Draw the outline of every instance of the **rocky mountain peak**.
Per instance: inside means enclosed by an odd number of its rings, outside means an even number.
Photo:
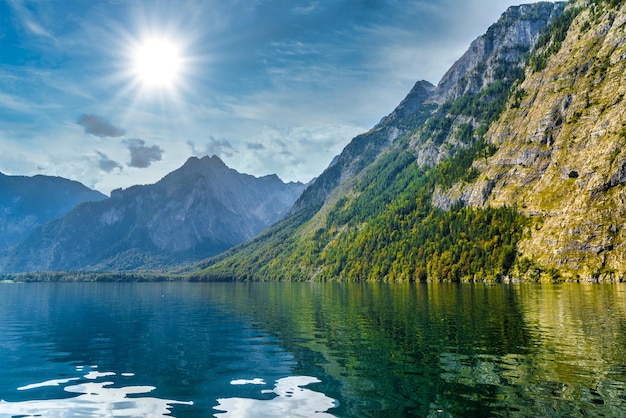
[[[201,170],[213,169],[220,170],[231,170],[217,155],[210,156],[206,155],[200,158],[195,156],[189,157],[185,163],[178,169],[174,171]]]
[[[373,128],[375,129],[379,128],[393,121],[407,117],[417,111],[424,103],[427,100],[432,96],[435,90],[435,86],[426,80],[421,80],[416,83],[408,94],[394,110],[394,111],[387,116],[381,119],[381,121]]]
[[[566,2],[541,2],[510,7],[495,24],[490,27],[485,34],[473,41],[464,55],[446,72],[428,101],[432,103],[442,104],[451,99],[455,99],[466,93],[475,93],[496,79],[495,69],[500,62],[514,63],[521,67],[525,65],[525,60],[540,36],[551,21],[562,13]]]

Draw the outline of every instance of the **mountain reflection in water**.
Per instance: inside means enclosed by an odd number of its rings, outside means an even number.
[[[587,285],[577,284],[544,285],[518,284],[489,286],[465,284],[299,283],[41,283],[37,284],[0,284],[0,416],[31,415],[98,416],[108,410],[127,416],[225,417],[232,416],[262,417],[271,415],[358,417],[409,416],[515,416],[622,416],[626,408],[626,284]]]

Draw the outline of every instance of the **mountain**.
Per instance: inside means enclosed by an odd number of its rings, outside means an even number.
[[[398,138],[411,133],[421,126],[439,110],[441,114],[430,119],[431,126],[440,137],[445,133],[434,122],[445,119],[441,117],[448,109],[443,104],[449,103],[463,95],[464,98],[474,97],[484,87],[489,86],[495,91],[487,91],[486,95],[492,95],[499,89],[510,87],[511,82],[522,72],[530,51],[549,22],[562,13],[565,3],[550,3],[544,2],[532,5],[525,5],[509,8],[497,23],[491,26],[486,33],[474,41],[467,52],[451,67],[436,87],[427,81],[418,81],[406,97],[391,114],[385,117],[371,130],[353,139],[325,172],[317,178],[314,184],[306,190],[294,206],[292,213],[301,210],[317,211],[330,193],[347,180],[354,182],[365,167],[369,165]],[[420,157],[424,164],[436,157],[437,150],[423,150]],[[503,103],[494,103],[493,107],[501,106]]]
[[[284,216],[305,187],[302,183],[284,183],[275,175],[258,178],[229,169],[217,156],[199,158],[192,157],[181,167],[154,184],[114,190],[109,199],[80,205],[61,218],[44,225],[31,234],[28,239],[0,259],[3,272],[55,270],[99,270],[160,269],[181,263],[201,259],[218,253],[252,237]]]
[[[58,177],[38,175],[32,177],[20,176],[11,176],[0,173],[0,250],[8,248],[17,244],[23,240],[37,227],[63,215],[82,202],[104,200],[106,196],[94,190],[90,189],[78,182]]]
[[[547,22],[551,22],[563,12],[565,6],[565,2],[557,2],[553,4],[542,2],[511,7],[503,14],[497,23],[488,28],[487,32],[472,42],[469,48],[460,59],[456,61],[439,82],[430,100],[441,105],[447,101],[456,100],[462,95],[467,93],[474,94],[491,84],[501,79],[503,75],[501,71],[503,64],[511,63],[516,66],[524,65],[530,49],[535,45],[539,36],[545,31]]]
[[[516,205],[531,221],[532,226],[518,244],[518,261],[512,274],[527,280],[557,280],[616,281],[626,279],[626,208],[626,102],[624,98],[626,91],[626,6],[624,1],[572,3],[565,24],[550,38],[543,39],[530,61],[526,77],[515,92],[518,100],[504,112],[488,131],[488,139],[497,149],[493,156],[475,163],[475,168],[480,174],[473,184],[457,185],[445,194],[465,205],[498,207]]]
[[[626,218],[626,159],[624,155],[626,102],[623,76],[626,65],[626,6],[623,0],[577,1],[511,6],[467,51],[418,105],[400,107],[369,132],[354,139],[336,160],[341,169],[329,167],[301,197],[288,217],[253,240],[194,266],[186,272],[191,280],[433,280],[456,281],[529,280],[623,280],[626,276],[626,231],[622,227]]]
[[[346,147],[339,156],[333,159],[330,165],[304,192],[292,209],[291,214],[301,211],[312,213],[318,210],[332,191],[347,180],[355,178],[366,167],[370,164],[400,136],[406,133],[416,125],[422,123],[429,117],[436,106],[432,105],[425,105],[426,100],[431,96],[435,87],[427,81],[418,81],[407,96],[391,114],[384,118],[371,130],[353,139]]]

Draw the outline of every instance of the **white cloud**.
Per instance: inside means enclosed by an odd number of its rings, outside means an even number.
[[[243,142],[232,157],[225,157],[223,162],[240,171],[256,175],[277,174],[283,181],[298,181],[307,182],[321,173],[352,138],[363,131],[361,127],[346,125],[327,124],[311,126],[264,126],[255,137],[253,142]]]
[[[235,150],[229,141],[225,139],[219,139],[209,135],[209,139],[198,148],[198,146],[194,141],[188,140],[187,143],[193,155],[199,157],[216,155],[221,158],[234,156]]]

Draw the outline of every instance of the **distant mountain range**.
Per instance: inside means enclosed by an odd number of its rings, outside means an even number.
[[[199,158],[192,157],[183,166],[152,185],[134,186],[124,190],[114,190],[108,200],[98,193],[99,201],[85,202],[57,219],[38,227],[22,242],[0,257],[0,269],[4,272],[16,272],[62,270],[100,270],[161,269],[211,256],[253,237],[286,214],[306,186],[301,183],[283,183],[275,174],[259,178],[241,173],[227,167],[217,156]],[[37,193],[37,187],[33,184],[32,189]]]
[[[38,175],[32,177],[20,176],[11,176],[0,173],[0,250],[4,250],[17,244],[24,240],[35,228],[63,215],[82,202],[106,200],[105,194],[90,189],[78,182],[58,177]]]

